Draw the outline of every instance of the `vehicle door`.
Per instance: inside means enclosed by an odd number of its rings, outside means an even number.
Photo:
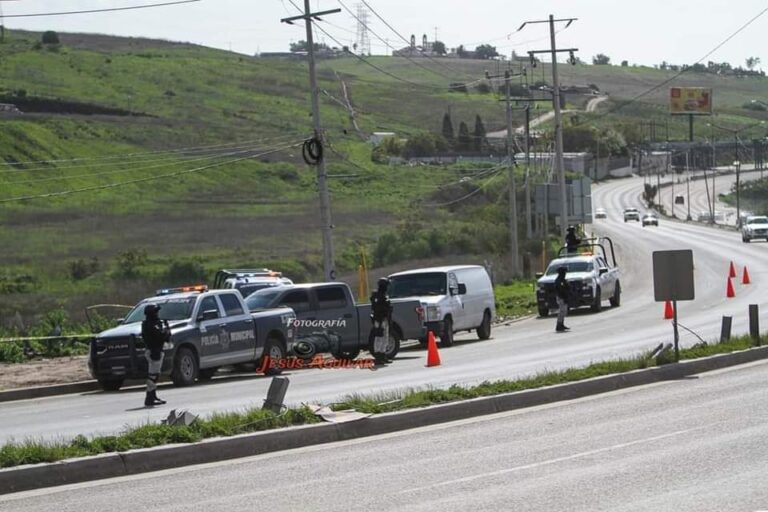
[[[368,340],[358,340],[358,327],[357,310],[349,295],[345,286],[341,285],[328,285],[318,287],[314,289],[316,304],[316,317],[318,321],[325,322],[325,326],[318,329],[332,332],[341,336],[343,346],[353,348]]]
[[[226,323],[220,304],[215,295],[207,295],[199,301],[195,315],[199,329],[200,343],[199,351],[200,353],[200,367],[205,368],[217,365],[223,354],[223,337],[228,338],[225,325]]]
[[[452,312],[454,330],[461,330],[471,328],[469,319],[470,313],[465,310],[464,297],[459,294],[459,282],[454,272],[447,272],[448,309]]]
[[[296,337],[306,336],[312,332],[312,328],[304,324],[311,322],[317,318],[314,310],[311,305],[309,291],[303,288],[286,291],[274,304],[275,307],[287,307],[292,308],[296,316],[295,331]]]
[[[246,311],[240,298],[235,293],[223,293],[218,295],[224,314],[225,321],[221,337],[222,345],[222,361],[231,364],[253,360],[255,355],[256,341],[254,321],[249,312]]]
[[[615,287],[615,273],[607,263],[603,257],[597,257],[595,262],[596,268],[595,270],[599,276],[599,280],[602,292],[602,297],[605,298],[613,295]],[[605,268],[609,270],[606,273],[599,275],[600,268]]]

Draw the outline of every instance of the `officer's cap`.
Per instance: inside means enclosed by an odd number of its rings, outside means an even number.
[[[149,304],[144,307],[144,314],[146,315],[155,312],[159,311],[161,309],[160,305],[156,304]]]

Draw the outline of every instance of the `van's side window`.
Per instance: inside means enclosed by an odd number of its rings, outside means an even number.
[[[316,292],[317,293],[318,307],[320,309],[332,309],[343,308],[347,306],[346,295],[341,287],[335,286],[337,287],[332,287],[318,288]]]
[[[308,294],[306,290],[295,290],[287,293],[280,302],[280,304],[292,308],[297,313],[308,311],[310,308],[310,304]]]
[[[452,294],[458,294],[458,282],[457,278],[455,274],[451,272],[452,273],[448,273],[448,286]]]

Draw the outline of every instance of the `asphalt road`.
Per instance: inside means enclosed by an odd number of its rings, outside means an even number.
[[[624,223],[621,213],[625,206],[641,207],[642,178],[630,178],[602,184],[593,190],[593,206],[607,208],[609,218],[592,225],[595,231],[612,237],[617,248],[623,293],[621,308],[606,307],[600,314],[577,311],[566,322],[573,330],[567,333],[554,333],[554,319],[531,318],[493,331],[492,339],[480,343],[473,334],[461,335],[453,348],[440,350],[442,366],[425,369],[425,352],[415,347],[403,350],[393,364],[379,370],[306,370],[285,372],[291,381],[286,399],[289,404],[316,401],[329,403],[351,393],[375,393],[415,387],[478,383],[485,380],[512,379],[545,371],[585,365],[595,361],[631,356],[672,340],[672,322],[663,320],[663,304],[654,303],[652,280],[652,250],[693,249],[696,268],[696,301],[678,304],[680,323],[707,340],[718,339],[722,315],[733,315],[733,334],[748,332],[748,304],[759,304],[763,312],[768,311],[768,297],[760,288],[768,279],[768,243],[743,244],[737,232],[696,225],[662,221],[660,226],[642,228],[638,222]],[[78,434],[117,433],[125,426],[163,420],[172,408],[183,408],[199,414],[261,406],[270,382],[266,377],[254,377],[183,388],[162,388],[159,393],[169,404],[153,409],[143,409],[143,392],[126,390],[116,393],[90,393],[4,403],[0,404],[0,442],[29,438],[70,438]],[[753,284],[744,286],[735,281],[736,299],[726,299],[727,270],[732,259],[740,271],[747,264]],[[698,343],[698,337],[681,328],[681,346]]]
[[[161,510],[170,512],[245,511],[264,509],[272,512],[346,510],[414,512],[419,511],[603,511],[748,512],[768,509],[768,488],[764,483],[768,446],[768,394],[764,391],[767,361],[716,372],[588,398],[353,441],[329,444],[238,460],[16,494],[0,497],[1,512],[64,512]]]

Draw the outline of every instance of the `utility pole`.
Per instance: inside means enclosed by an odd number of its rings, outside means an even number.
[[[336,278],[332,232],[332,227],[330,201],[330,197],[328,189],[326,168],[322,149],[323,145],[323,136],[319,105],[319,92],[317,84],[314,54],[314,46],[312,24],[312,19],[317,19],[323,15],[337,13],[342,9],[334,9],[320,12],[312,13],[310,9],[310,0],[304,0],[305,11],[303,15],[282,19],[281,22],[292,24],[294,20],[305,20],[307,39],[310,82],[312,107],[312,114],[314,126],[314,141],[318,147],[316,164],[321,215],[323,247],[323,263],[325,280],[333,282]]]
[[[517,206],[516,195],[516,185],[514,172],[516,164],[514,156],[511,96],[511,74],[508,69],[503,75],[505,83],[506,125],[506,142],[507,148],[509,209],[508,213],[509,221],[510,253],[510,267],[512,276],[517,278],[520,274],[519,269],[518,224]],[[499,76],[492,76],[486,71],[485,75],[487,79],[496,78]]]
[[[531,168],[530,147],[530,103],[526,103],[525,108],[525,146],[524,144],[526,163],[525,185],[526,217],[526,237],[529,241],[533,236],[531,222],[532,217],[531,214],[530,166]]]
[[[687,200],[686,198],[687,206],[687,216],[686,221],[691,221],[692,220],[690,212],[690,170],[689,159],[690,149],[686,153],[686,171],[687,179],[686,183],[687,187]]]
[[[548,23],[550,31],[550,50],[528,51],[532,64],[535,64],[534,54],[539,53],[550,53],[552,61],[553,97],[553,103],[555,119],[555,169],[558,176],[561,208],[560,216],[561,238],[565,238],[568,221],[568,208],[563,153],[562,124],[562,118],[560,106],[560,88],[557,67],[557,52],[569,52],[571,56],[571,64],[575,63],[574,52],[579,50],[575,48],[557,50],[556,46],[555,27],[556,22],[567,22],[566,29],[576,18],[555,19],[551,14],[547,20],[526,21],[520,26],[519,31],[528,24],[541,23]]]

